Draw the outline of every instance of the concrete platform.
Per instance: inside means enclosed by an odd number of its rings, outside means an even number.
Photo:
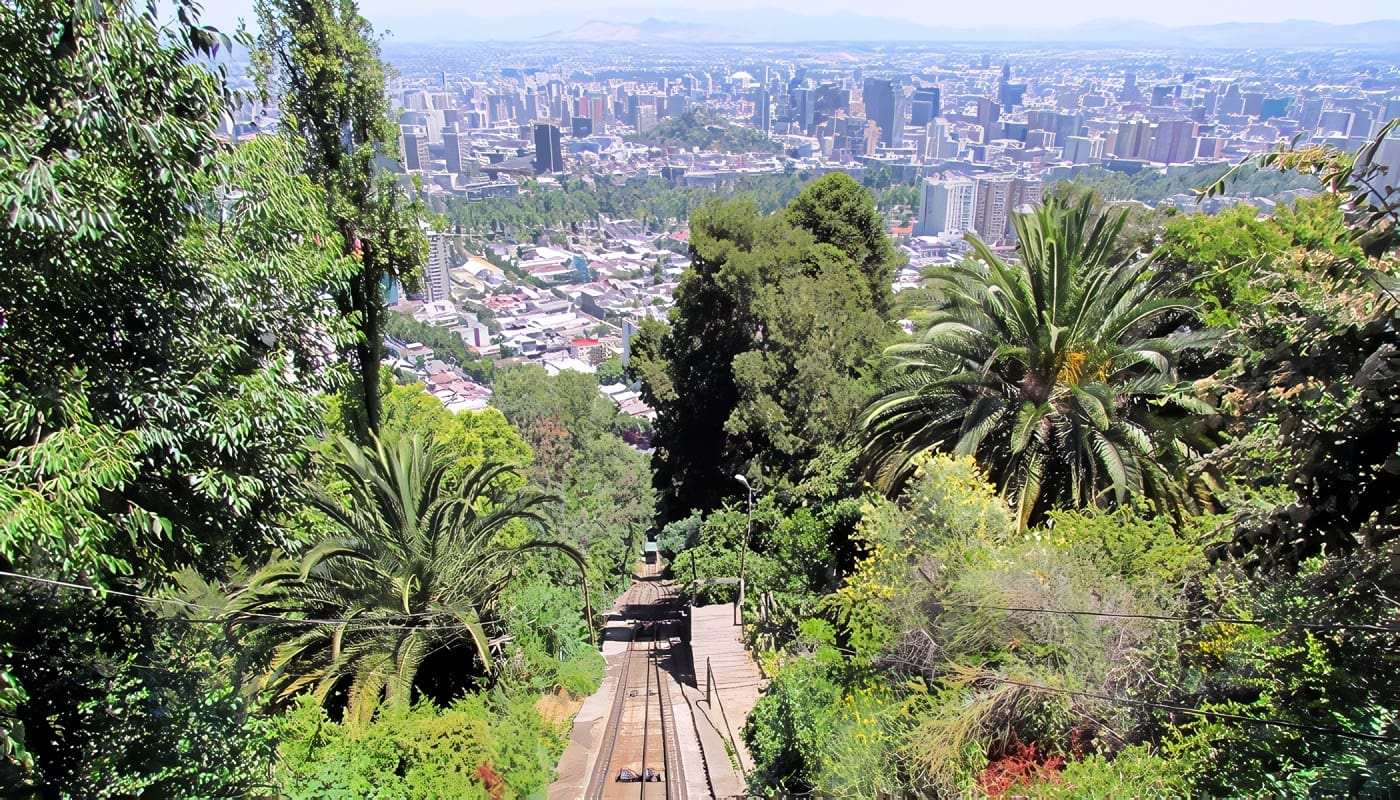
[[[742,796],[747,790],[747,779],[753,768],[753,762],[742,739],[742,730],[749,714],[767,686],[760,671],[741,641],[739,627],[733,624],[733,605],[724,604],[691,608],[691,648],[695,667],[696,685],[694,691],[686,693],[696,716],[697,730],[714,794],[719,798]],[[718,740],[706,734],[706,725],[711,726]],[[723,748],[727,744],[729,749],[712,752],[716,746]],[[734,753],[737,764],[730,760],[729,751]]]

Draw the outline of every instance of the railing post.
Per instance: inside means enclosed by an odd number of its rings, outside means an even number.
[[[707,656],[706,679],[706,702],[708,707],[713,708],[711,700],[711,690],[713,683],[713,674],[711,664],[711,658]]]

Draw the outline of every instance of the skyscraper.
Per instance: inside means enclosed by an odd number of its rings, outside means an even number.
[[[447,171],[453,174],[459,174],[464,171],[463,165],[470,160],[469,138],[458,131],[455,126],[443,132],[443,142]]]
[[[976,193],[975,184],[966,178],[954,178],[942,180],[929,178],[922,184],[918,219],[913,233],[918,236],[934,236],[947,233],[960,233],[973,229]]]
[[[428,234],[429,256],[424,266],[423,281],[423,290],[424,300],[429,303],[450,300],[450,281],[448,257],[449,253],[449,243],[446,236],[439,234]]]
[[[917,127],[925,126],[934,119],[940,117],[942,113],[941,102],[941,90],[937,87],[923,87],[915,90],[911,99],[911,125]]]
[[[427,169],[429,160],[428,143],[426,132],[423,128],[416,126],[402,126],[401,131],[404,159],[404,167],[406,171],[421,171]]]
[[[868,78],[864,81],[862,96],[866,117],[876,123],[880,130],[879,142],[889,147],[896,147],[902,145],[903,135],[903,94],[901,89],[891,81],[886,79]]]
[[[989,175],[978,177],[976,184],[973,228],[984,241],[994,245],[1001,244],[1007,237],[1010,206],[1010,191],[1013,180],[1012,175]]]
[[[562,172],[564,168],[562,154],[561,136],[558,125],[550,121],[536,121],[534,125],[535,156],[534,167],[538,173]]]
[[[771,130],[771,99],[768,88],[764,86],[759,86],[754,91],[754,107],[753,124],[755,128],[768,134]]]

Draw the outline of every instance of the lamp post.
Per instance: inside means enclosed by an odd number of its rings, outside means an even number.
[[[754,490],[744,474],[735,474],[735,479],[746,487],[748,494],[748,509],[746,533],[742,544],[739,570],[737,599],[735,606],[735,625],[742,625],[742,608],[745,592],[745,558],[752,531],[752,519]]]

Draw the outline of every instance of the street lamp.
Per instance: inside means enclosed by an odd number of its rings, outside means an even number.
[[[755,491],[744,474],[736,474],[734,478],[748,490],[748,511],[746,535],[742,544],[739,570],[737,599],[735,606],[735,625],[742,625],[742,607],[745,591],[745,558],[752,532],[753,495]]]

